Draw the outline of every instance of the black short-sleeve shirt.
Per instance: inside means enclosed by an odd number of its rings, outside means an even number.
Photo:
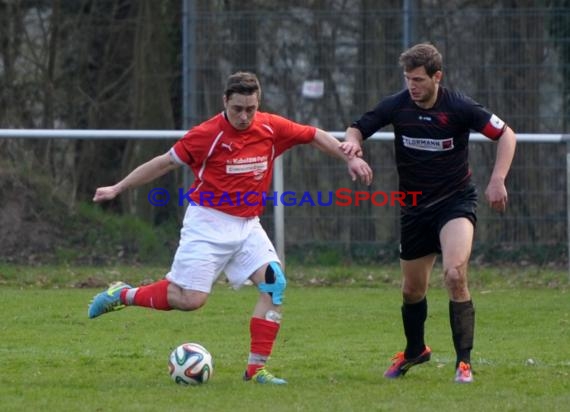
[[[471,173],[468,161],[468,143],[470,130],[474,130],[494,140],[499,139],[506,127],[505,123],[478,103],[461,93],[452,91],[440,86],[436,102],[431,109],[422,109],[413,102],[407,89],[381,100],[374,109],[366,113],[350,126],[359,129],[365,139],[386,125],[392,124],[394,128],[396,161],[399,178],[399,190],[404,192],[417,191],[423,192],[417,198],[418,204],[414,207],[423,208],[428,207],[464,188],[470,183]]]

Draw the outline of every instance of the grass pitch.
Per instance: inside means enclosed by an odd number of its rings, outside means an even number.
[[[243,382],[241,378],[247,358],[249,317],[256,297],[255,289],[248,286],[236,292],[222,283],[217,285],[206,307],[196,312],[160,312],[142,308],[130,308],[92,320],[87,319],[87,303],[98,288],[69,288],[78,279],[89,276],[91,269],[69,270],[74,277],[52,281],[56,275],[44,268],[41,276],[33,269],[0,267],[0,299],[2,310],[0,349],[0,409],[4,411],[44,410],[73,411],[376,411],[517,411],[568,410],[570,403],[570,297],[566,287],[513,287],[512,283],[492,279],[491,275],[480,274],[472,290],[477,316],[475,348],[473,353],[474,385],[453,384],[454,355],[449,328],[446,293],[435,284],[428,295],[429,317],[426,326],[426,340],[433,350],[432,361],[413,368],[403,379],[387,380],[381,376],[394,353],[403,349],[404,341],[399,310],[400,296],[396,278],[366,285],[367,275],[347,285],[337,279],[331,286],[303,286],[293,281],[287,292],[283,323],[269,366],[271,371],[289,380],[287,387],[269,387]],[[211,382],[198,387],[177,386],[168,376],[168,355],[173,348],[184,341],[197,341],[213,353],[215,371]],[[296,271],[306,277],[305,285],[324,283],[326,269],[315,270],[304,268]],[[102,276],[105,281],[120,275],[136,282],[135,275],[119,270]]]

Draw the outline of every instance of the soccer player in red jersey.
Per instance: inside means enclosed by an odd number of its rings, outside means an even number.
[[[244,380],[267,384],[285,384],[286,380],[274,376],[265,367],[280,327],[281,309],[286,282],[285,274],[275,249],[259,221],[264,205],[263,194],[269,190],[275,159],[289,148],[301,144],[310,144],[327,154],[345,161],[351,177],[369,185],[372,179],[372,172],[368,164],[357,155],[346,155],[340,148],[340,143],[332,135],[318,128],[300,124],[276,115],[258,111],[262,89],[256,76],[248,72],[238,72],[229,76],[223,97],[224,111],[190,130],[166,153],[158,156],[139,166],[115,185],[97,188],[93,201],[100,202],[111,200],[126,190],[150,182],[183,165],[189,165],[195,177],[194,183],[186,195],[190,203],[186,210],[179,244],[170,270],[163,280],[136,288],[119,281],[95,296],[88,309],[88,316],[92,318],[128,306],[141,306],[161,310],[194,311],[205,305],[214,283],[221,273],[225,273],[230,283],[237,288],[249,280],[256,285],[260,293],[250,321],[250,351]]]
[[[504,212],[507,202],[505,180],[515,153],[516,135],[500,118],[469,98],[439,85],[442,78],[442,56],[432,44],[418,44],[401,54],[400,63],[404,70],[406,89],[383,99],[372,109],[347,128],[345,153],[349,155],[360,154],[362,141],[384,126],[392,124],[394,128],[396,162],[401,192],[421,191],[416,205],[406,205],[401,208],[400,262],[403,279],[402,292],[403,296],[402,317],[407,344],[405,350],[396,354],[384,377],[395,378],[405,375],[409,368],[430,359],[431,349],[424,343],[424,326],[427,316],[427,293],[430,277],[437,255],[441,253],[445,284],[448,290],[450,323],[456,355],[455,370],[455,382],[468,383],[473,381],[470,356],[474,339],[475,312],[467,282],[468,261],[471,253],[476,219],[477,196],[468,162],[468,145],[470,130],[476,130],[497,143],[497,152],[494,167],[485,194],[490,205],[495,211]]]

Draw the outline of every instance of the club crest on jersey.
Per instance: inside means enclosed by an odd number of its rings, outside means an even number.
[[[445,151],[452,150],[454,146],[453,138],[439,139],[419,138],[415,138],[404,136],[402,136],[402,142],[405,147],[418,150],[429,151]]]

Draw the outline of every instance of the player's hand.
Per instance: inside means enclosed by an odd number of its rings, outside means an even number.
[[[363,183],[367,185],[371,185],[373,178],[373,172],[367,162],[362,159],[358,157],[352,157],[348,162],[348,167],[349,173],[353,181],[355,181],[358,179]]]
[[[498,180],[491,180],[485,192],[486,197],[490,207],[495,210],[499,212],[504,212],[506,209],[508,198],[507,191],[505,186],[504,181]]]
[[[115,198],[119,193],[119,191],[116,186],[110,186],[106,187],[103,187],[97,188],[95,194],[93,198],[93,202],[101,202],[111,200]]]
[[[361,157],[363,156],[363,152],[361,147],[358,143],[346,141],[342,142],[341,142],[339,146],[342,152],[350,159],[354,157]]]

